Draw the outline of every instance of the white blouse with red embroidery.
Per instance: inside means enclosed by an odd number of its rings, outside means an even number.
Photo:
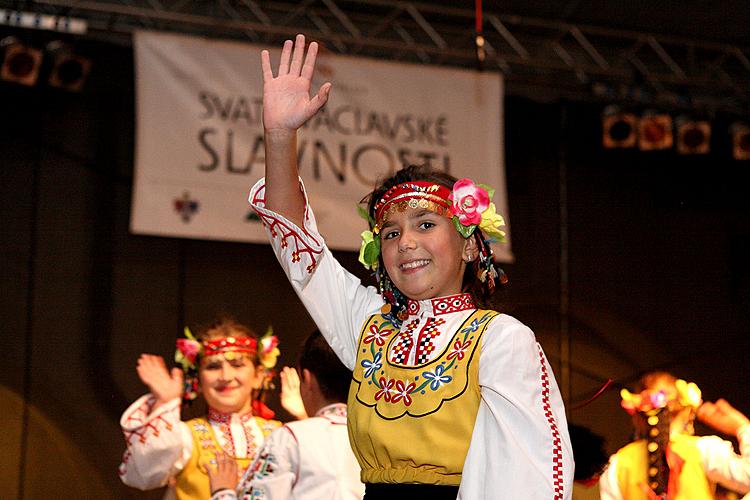
[[[170,478],[176,476],[185,466],[191,457],[194,441],[189,427],[180,420],[180,399],[176,398],[152,411],[155,399],[151,394],[143,396],[136,401],[123,413],[120,422],[127,446],[118,473],[125,484],[143,490],[157,488],[168,484]],[[253,415],[224,414],[209,408],[208,420],[211,425],[214,435],[226,453],[233,457],[254,459],[264,440],[264,435]]]
[[[223,490],[213,495],[210,500],[290,500],[362,500],[365,486],[359,480],[360,468],[351,449],[346,426],[347,420],[347,408],[345,404],[337,403],[321,408],[314,417],[289,423],[277,429],[268,436],[258,456],[242,477],[236,491]]]
[[[512,317],[501,314],[494,318],[483,336],[479,370],[479,381],[482,396],[468,454],[464,464],[459,498],[468,499],[498,498],[569,499],[572,493],[573,461],[563,402],[548,361],[530,329]],[[324,336],[346,367],[353,370],[360,332],[365,322],[371,315],[379,313],[384,301],[374,287],[366,287],[336,261],[320,235],[301,180],[300,187],[305,197],[304,227],[300,228],[282,215],[265,208],[265,179],[261,179],[250,191],[249,201],[265,226],[277,257],[295,290]],[[408,366],[414,366],[430,360],[443,351],[455,331],[475,308],[469,295],[460,295],[408,302],[408,317],[400,327],[399,337],[388,354],[391,361]]]

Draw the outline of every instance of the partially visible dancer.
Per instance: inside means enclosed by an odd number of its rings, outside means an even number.
[[[301,373],[299,389],[306,413],[313,417],[286,424],[269,435],[255,462],[245,473],[237,489],[237,495],[224,488],[226,484],[217,484],[218,491],[211,500],[226,500],[238,498],[264,500],[361,500],[364,494],[364,486],[359,479],[360,468],[352,452],[346,427],[347,409],[346,402],[351,372],[343,366],[317,330],[305,339],[298,365]]]
[[[294,288],[340,361],[353,372],[348,401],[348,426],[352,447],[361,467],[367,500],[402,498],[456,499],[475,500],[499,498],[570,499],[573,476],[573,462],[562,399],[548,362],[532,331],[518,320],[485,307],[502,277],[495,267],[489,238],[503,238],[503,221],[491,200],[494,189],[423,166],[408,166],[382,182],[370,193],[366,211],[370,231],[364,231],[359,261],[375,272],[378,288],[367,287],[337,262],[319,231],[298,173],[296,133],[326,102],[331,86],[325,83],[314,97],[309,96],[318,47],[314,41],[306,52],[304,35],[298,35],[295,42],[285,41],[275,77],[267,50],[261,53],[264,85],[263,111],[266,176],[253,187],[248,198],[264,224],[276,255]]]
[[[632,415],[638,439],[624,447],[611,457],[609,466],[600,479],[601,496],[602,500],[625,500],[647,499],[694,500],[715,499],[717,484],[741,494],[750,493],[750,420],[724,400],[702,403],[701,392],[695,384],[678,379],[666,372],[651,372],[641,378],[641,393],[632,394],[625,389],[621,391],[623,408]],[[693,424],[696,416],[704,423],[720,432],[738,439],[741,455],[735,453],[731,443],[716,436],[694,436]]]
[[[226,454],[243,471],[254,459],[265,438],[280,422],[253,415],[253,407],[261,407],[252,397],[259,394],[278,356],[275,338],[267,336],[260,340],[249,328],[233,320],[222,319],[199,330],[194,339],[186,328],[187,339],[178,339],[175,359],[183,366],[169,371],[161,357],[142,353],[138,361],[137,374],[151,392],[134,402],[123,414],[120,423],[128,445],[119,472],[124,484],[145,490],[168,485],[177,499],[207,499],[211,495],[207,468],[217,466],[217,457]],[[200,390],[208,406],[208,415],[184,422],[180,420],[181,398],[194,399]]]
[[[572,446],[575,465],[573,492],[572,496],[573,500],[598,500],[600,496],[599,486],[598,482],[603,471],[607,464],[608,456],[604,446],[604,438],[585,427],[569,423],[568,428]]]

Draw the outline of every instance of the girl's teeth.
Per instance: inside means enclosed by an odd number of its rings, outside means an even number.
[[[418,267],[424,265],[425,265],[430,261],[424,260],[417,260],[419,261],[415,261],[403,264],[401,267],[404,269],[410,269]]]

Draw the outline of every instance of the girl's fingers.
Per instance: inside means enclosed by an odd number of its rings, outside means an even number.
[[[264,83],[269,81],[273,79],[273,75],[271,65],[269,52],[266,50],[261,51],[261,61],[262,71]]]
[[[327,82],[322,85],[317,94],[310,100],[308,110],[310,116],[314,115],[323,105],[327,102],[332,85],[331,83]]]
[[[311,42],[308,49],[304,64],[301,71],[301,76],[308,80],[312,80],[314,69],[315,64],[318,51],[318,44],[315,42]]]
[[[284,43],[281,54],[277,76],[283,76],[289,73],[289,63],[293,45],[293,41],[287,39]]]
[[[289,74],[293,76],[299,76],[302,65],[305,49],[305,37],[301,34],[296,35],[295,43],[291,63],[289,70]]]

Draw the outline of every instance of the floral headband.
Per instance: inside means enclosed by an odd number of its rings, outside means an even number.
[[[677,398],[669,399],[665,391],[645,390],[638,394],[631,393],[626,389],[621,389],[621,406],[631,415],[637,412],[649,415],[658,411],[666,407],[670,401],[676,401],[684,407],[688,407],[696,409],[700,406],[702,402],[700,390],[696,384],[691,382],[689,383],[679,378],[675,383],[677,391]]]
[[[465,238],[471,236],[478,226],[492,241],[504,241],[506,233],[499,228],[505,225],[503,217],[496,213],[496,206],[490,201],[495,190],[483,184],[476,184],[469,179],[460,179],[454,183],[452,190],[433,182],[417,181],[399,184],[390,188],[374,206],[375,220],[363,209],[359,207],[360,215],[370,222],[371,230],[361,233],[362,243],[358,259],[367,269],[377,269],[381,246],[379,234],[382,227],[396,211],[402,212],[409,208],[421,208],[429,210],[452,220],[457,231]]]
[[[197,398],[198,382],[198,368],[201,359],[208,359],[220,357],[228,360],[235,359],[240,356],[246,356],[250,358],[256,358],[261,365],[270,370],[275,366],[280,352],[278,348],[278,338],[273,334],[273,330],[270,326],[260,341],[249,337],[224,337],[200,342],[193,335],[188,327],[184,328],[185,338],[177,339],[176,343],[175,360],[181,367],[185,375],[185,386],[183,396],[184,401],[191,401]],[[257,348],[260,343],[260,352]]]

